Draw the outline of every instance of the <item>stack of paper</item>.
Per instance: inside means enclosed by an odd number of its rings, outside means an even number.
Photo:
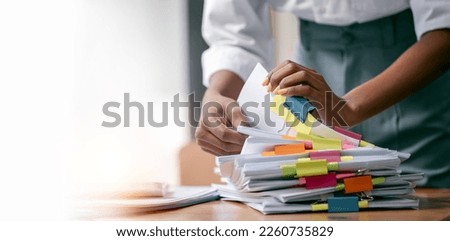
[[[341,128],[332,129],[318,122],[310,113],[313,108],[306,99],[299,97],[285,97],[268,94],[261,83],[267,73],[259,64],[247,81],[238,100],[247,116],[259,117],[259,121],[253,120],[253,127],[240,126],[237,131],[249,136],[240,155],[221,156],[216,158],[217,171],[226,185],[215,185],[224,200],[240,201],[266,214],[279,213],[289,213],[313,211],[344,212],[352,212],[368,208],[418,208],[418,200],[413,197],[415,182],[423,178],[423,173],[402,173],[399,164],[409,158],[409,154],[378,147],[362,140],[362,136]],[[270,105],[260,105],[270,100]],[[270,107],[270,111],[265,110],[264,106]],[[243,108],[250,105],[255,108]]]

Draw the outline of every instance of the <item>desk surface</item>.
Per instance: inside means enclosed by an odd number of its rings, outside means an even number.
[[[209,202],[179,209],[134,215],[128,215],[123,217],[119,217],[120,220],[139,220],[162,221],[203,221],[207,220],[224,221],[271,221],[314,220],[318,221],[333,220],[409,220],[450,220],[450,189],[419,189],[416,189],[416,195],[420,200],[420,206],[419,210],[368,210],[352,213],[325,213],[327,212],[315,213],[285,214],[277,215],[265,215],[241,203],[225,201],[217,201]]]

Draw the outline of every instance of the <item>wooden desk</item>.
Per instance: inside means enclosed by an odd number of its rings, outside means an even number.
[[[424,221],[429,220],[445,220],[450,221],[450,189],[416,189],[416,195],[420,200],[420,206],[419,210],[368,210],[352,213],[325,213],[327,212],[315,213],[285,214],[279,215],[265,215],[243,204],[234,202],[224,201],[215,201],[173,210],[120,217],[119,220],[140,220],[163,221],[204,221],[208,220],[223,221],[287,221],[300,220],[309,221],[313,220],[317,221],[334,220],[332,221],[345,220],[420,220]]]

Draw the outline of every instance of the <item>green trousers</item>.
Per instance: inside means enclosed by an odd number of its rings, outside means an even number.
[[[335,93],[340,96],[378,75],[390,65],[406,50],[417,41],[415,34],[412,14],[409,9],[398,14],[362,24],[358,24],[342,27],[323,25],[300,19],[300,38],[294,58],[296,62],[316,70],[323,75],[327,82]],[[410,153],[412,157],[402,164],[402,171],[425,172],[425,179],[418,183],[419,186],[442,187],[450,188],[450,70],[424,88],[386,110],[352,128],[356,132],[362,134],[364,139],[379,146]]]

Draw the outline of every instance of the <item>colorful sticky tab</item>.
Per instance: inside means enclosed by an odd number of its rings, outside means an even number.
[[[342,179],[355,176],[355,173],[349,172],[347,173],[339,173],[335,176],[337,176],[337,179]]]
[[[360,147],[374,147],[375,145],[371,143],[367,142],[363,140],[361,140],[360,143]]]
[[[295,136],[283,135],[282,134],[282,138],[286,140],[296,140],[296,137]]]
[[[343,162],[348,161],[352,161],[353,159],[353,157],[351,156],[341,156],[340,160]]]
[[[270,108],[272,112],[273,112],[283,119],[286,123],[288,125],[293,128],[298,133],[302,133],[309,134],[311,131],[313,122],[310,123],[312,115],[308,114],[305,123],[303,123],[295,117],[295,115],[283,105],[285,103],[286,97],[284,96],[279,95],[275,95],[272,100],[272,103],[275,103]]]
[[[282,177],[285,178],[292,178],[296,177],[297,172],[296,169],[296,165],[294,164],[285,164],[287,165],[282,165],[280,166],[281,170]]]
[[[305,147],[305,149],[311,150],[312,148],[312,142],[311,141],[303,140],[302,139],[301,143],[304,143]]]
[[[362,135],[359,134],[342,128],[340,127],[335,126],[333,129],[337,132],[346,136],[350,137],[354,139],[360,140],[362,139]]]
[[[358,146],[356,146],[349,142],[344,140],[342,144],[342,149],[344,150],[353,149],[357,147]]]
[[[270,105],[273,106],[279,106],[283,104],[286,101],[286,97],[281,95],[275,95],[272,100],[275,104],[276,105]]]
[[[359,201],[358,204],[359,208],[368,208],[369,204],[368,206],[368,200],[361,200],[363,201]]]
[[[311,176],[309,176],[305,177],[306,187],[306,189],[312,189],[328,187],[332,187],[336,186],[337,182],[336,173],[334,172],[332,172],[325,175]]]
[[[341,191],[345,189],[344,184],[342,183],[338,183],[336,186],[335,190],[337,191]]]
[[[350,196],[352,197],[332,197],[328,198],[328,212],[332,213],[343,212],[355,212],[359,211],[359,198],[355,196]]]
[[[284,103],[283,104],[295,117],[303,123],[305,123],[306,119],[308,113],[315,109],[315,107],[306,99],[302,97],[296,96],[288,96],[290,97],[286,97],[286,99]]]
[[[311,210],[314,211],[324,211],[328,210],[328,204],[324,203],[321,203],[317,204],[311,204]]]
[[[265,157],[268,156],[275,156],[275,154],[276,156],[275,151],[264,151],[260,154]]]
[[[274,148],[275,155],[285,155],[290,154],[301,153],[305,152],[305,147],[304,143],[300,143],[296,144],[292,144],[280,145],[276,145]]]
[[[368,176],[359,176],[347,178],[344,179],[344,185],[345,193],[353,193],[358,192],[369,191],[373,189],[372,179],[371,176],[366,175]]]
[[[339,162],[341,161],[340,152],[336,150],[333,150],[329,151],[325,151],[311,152],[309,155],[309,156],[312,160],[319,159],[326,159],[328,163],[329,162]]]
[[[316,150],[327,150],[331,149],[336,150],[341,150],[342,148],[341,140],[337,139],[329,138],[314,138],[313,143],[313,149]]]
[[[372,183],[373,185],[377,185],[385,182],[385,177],[375,177],[377,178],[372,178]]]
[[[296,172],[298,177],[314,176],[319,175],[323,175],[328,174],[327,162],[324,158],[319,160],[301,160],[297,161],[296,166]]]
[[[301,177],[298,179],[298,184],[299,186],[303,186],[307,183],[306,182],[305,178]]]
[[[330,171],[338,171],[339,166],[338,162],[328,162],[327,165],[327,169]]]

